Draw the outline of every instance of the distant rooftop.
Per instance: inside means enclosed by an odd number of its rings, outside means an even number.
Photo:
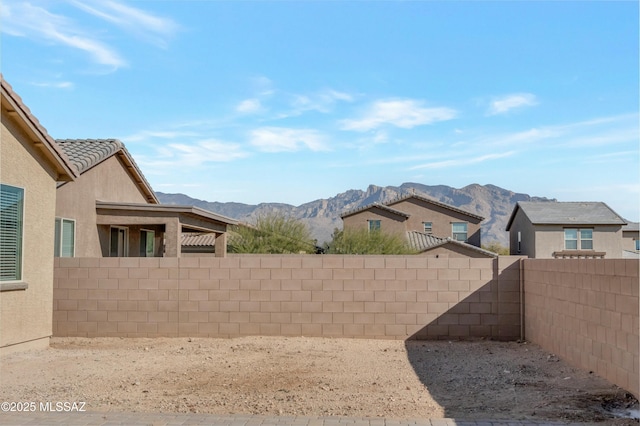
[[[520,208],[532,224],[577,225],[625,225],[628,223],[606,204],[602,202],[524,202],[522,201],[517,203],[509,220],[506,230],[509,230],[516,213]]]
[[[497,254],[473,245],[467,243],[454,240],[448,237],[447,238],[443,238],[428,234],[416,231],[407,231],[406,236],[410,247],[420,252],[422,252],[447,244],[451,244],[466,248],[466,249],[475,251],[491,257],[497,257]]]

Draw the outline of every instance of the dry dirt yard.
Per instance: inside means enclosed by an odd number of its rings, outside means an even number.
[[[485,341],[465,342],[415,342],[310,338],[247,337],[234,339],[164,338],[155,339],[85,338],[53,338],[49,349],[8,355],[0,359],[0,401],[84,401],[88,411],[233,413],[240,414],[381,417],[394,418],[528,419],[556,421],[605,422],[609,424],[637,424],[636,420],[616,419],[604,408],[617,407],[623,409],[636,402],[626,392],[589,372],[577,370],[533,344]]]

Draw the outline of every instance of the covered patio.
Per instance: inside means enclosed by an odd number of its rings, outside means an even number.
[[[123,203],[96,201],[97,225],[103,257],[181,257],[181,247],[182,233],[209,233],[215,235],[215,257],[226,257],[227,235],[228,226],[237,224],[237,221],[194,206],[165,205],[155,204]]]

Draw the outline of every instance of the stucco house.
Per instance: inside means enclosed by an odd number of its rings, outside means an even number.
[[[418,194],[409,194],[386,203],[375,203],[341,214],[344,229],[368,229],[372,231],[379,230],[385,232],[405,235],[410,245],[421,253],[426,255],[460,257],[495,257],[493,253],[481,249],[481,223],[485,218],[447,204],[439,202]]]
[[[161,205],[148,182],[122,142],[116,139],[56,139],[57,146],[69,157],[79,176],[74,182],[62,182],[57,188],[56,213],[56,239],[55,256],[64,257],[181,257],[181,237],[184,232],[213,233],[218,249],[214,255],[224,257],[226,253],[227,226],[237,224],[235,220],[193,206]]]
[[[506,228],[509,233],[510,243],[510,254],[527,256],[531,258],[623,258],[623,229],[627,222],[603,202],[518,202],[511,215]]]
[[[628,258],[640,258],[640,224],[637,222],[629,222],[622,228],[623,244],[623,257]]]
[[[72,182],[77,176],[74,168],[46,130],[0,74],[1,98],[0,173],[0,355],[18,350],[47,347],[52,333],[53,299],[53,258],[56,182]]]

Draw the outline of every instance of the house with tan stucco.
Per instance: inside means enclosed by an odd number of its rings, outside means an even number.
[[[57,182],[73,182],[78,175],[66,156],[8,83],[0,74],[1,98],[0,170],[0,355],[17,350],[46,347],[52,334],[53,298],[53,257],[56,186]]]
[[[181,239],[183,233],[208,233],[214,238],[216,249],[215,255],[224,257],[226,253],[227,226],[237,224],[234,220],[194,206],[161,205],[147,180],[122,142],[116,139],[58,139],[55,144],[69,157],[79,176],[75,181],[60,183],[57,190],[56,211],[56,238],[55,255],[61,257],[181,257]]]
[[[623,229],[627,222],[603,202],[518,202],[511,215],[506,228],[509,233],[510,243],[510,254],[527,256],[531,258],[623,258]]]
[[[424,255],[443,257],[495,257],[495,254],[481,248],[481,222],[485,219],[478,215],[418,194],[409,194],[386,203],[374,203],[341,214],[344,230],[368,229],[370,231],[378,231],[405,236],[410,246]]]

